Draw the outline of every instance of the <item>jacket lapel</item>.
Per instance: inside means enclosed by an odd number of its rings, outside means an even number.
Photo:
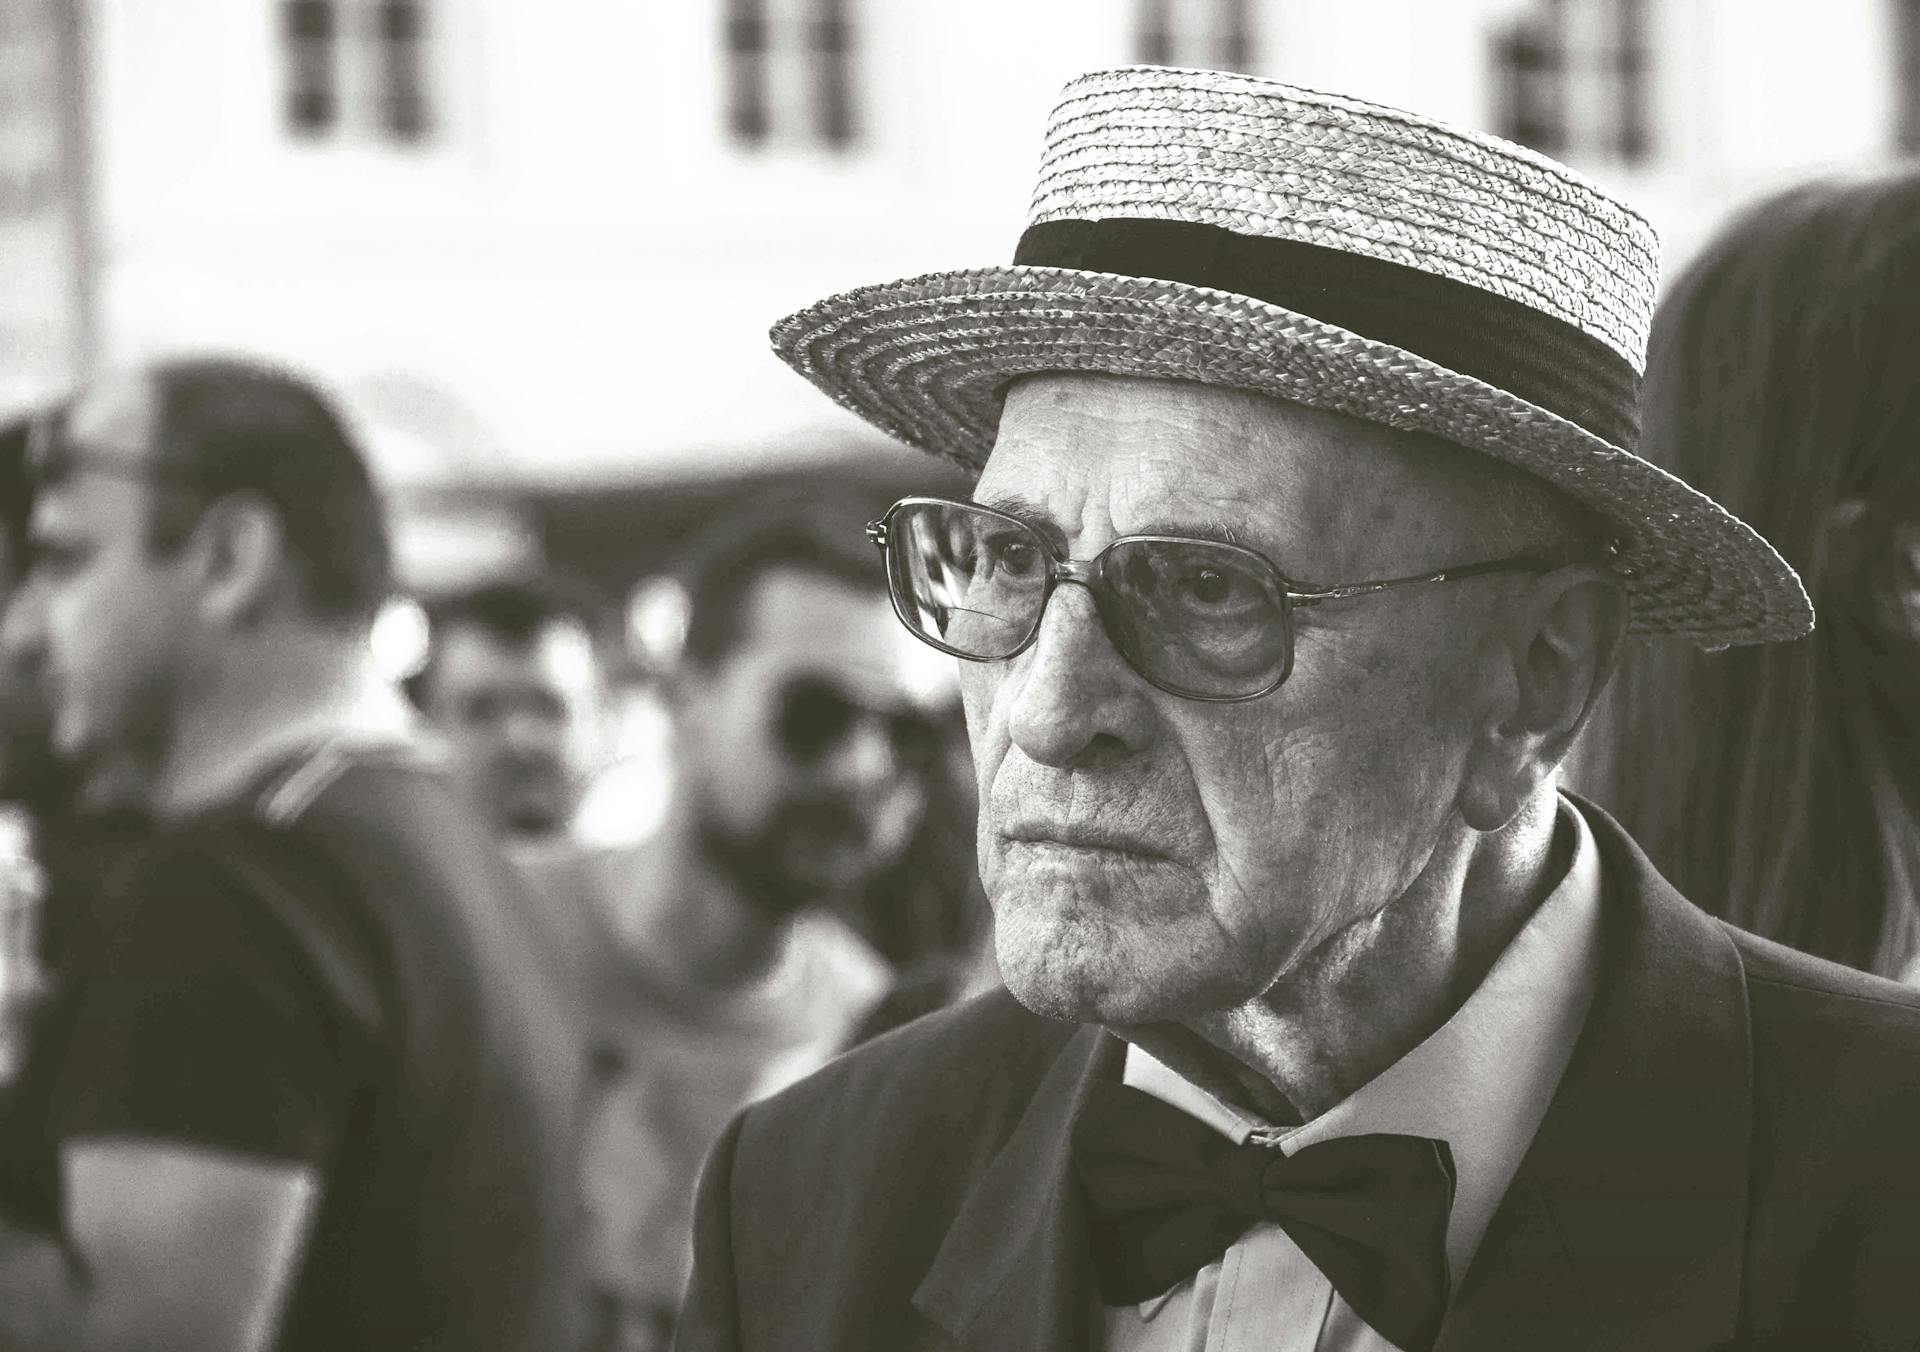
[[[1580,803],[1601,848],[1606,899],[1602,976],[1584,1032],[1538,1133],[1468,1270],[1438,1344],[1439,1352],[1498,1346],[1549,1346],[1559,1349],[1702,1349],[1731,1342],[1737,1321],[1747,1206],[1751,1096],[1746,995],[1741,959],[1721,925],[1680,898],[1617,825],[1590,804]]]
[[[1124,1062],[1125,1043],[1096,1027],[1085,1027],[1067,1043],[1034,1094],[1018,1124],[959,1210],[933,1263],[914,1296],[913,1305],[964,1349],[1088,1347],[1094,1287],[1082,1204],[1073,1183],[1068,1152],[1072,1125],[1089,1083],[1097,1078],[1118,1079]]]

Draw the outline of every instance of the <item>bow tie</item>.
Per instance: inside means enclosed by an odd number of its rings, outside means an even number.
[[[1107,1081],[1092,1084],[1073,1131],[1073,1161],[1092,1211],[1094,1259],[1103,1300],[1109,1305],[1134,1304],[1161,1294],[1219,1257],[1254,1223],[1275,1222],[1287,1233],[1359,1317],[1405,1352],[1427,1352],[1434,1342],[1451,1291],[1444,1238],[1456,1180],[1451,1153],[1445,1141],[1385,1134],[1338,1138],[1306,1146],[1289,1156],[1273,1145],[1234,1143],[1190,1115],[1142,1091]]]

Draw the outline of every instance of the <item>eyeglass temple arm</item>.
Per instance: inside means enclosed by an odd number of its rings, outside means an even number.
[[[1310,606],[1321,602],[1371,594],[1407,585],[1435,583],[1500,572],[1521,571],[1546,572],[1581,560],[1589,551],[1581,551],[1557,557],[1525,556],[1449,567],[1422,574],[1286,593],[1294,607]],[[1601,551],[1608,566],[1614,565],[1619,553],[1618,543],[1608,540]]]

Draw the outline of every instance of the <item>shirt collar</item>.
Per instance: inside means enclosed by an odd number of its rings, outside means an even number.
[[[1447,1023],[1369,1082],[1306,1124],[1279,1134],[1278,1143],[1288,1154],[1318,1141],[1372,1133],[1400,1133],[1447,1140],[1458,1174],[1446,1245],[1456,1285],[1466,1269],[1551,1100],[1585,1020],[1599,975],[1600,861],[1590,829],[1574,804],[1562,797],[1559,810],[1573,832],[1573,855],[1567,873],[1500,955],[1480,985]],[[1218,1100],[1137,1046],[1128,1047],[1123,1082],[1170,1103],[1238,1142],[1268,1125],[1259,1118]]]
[[[226,802],[246,793],[251,784],[270,769],[297,754],[319,746],[374,747],[416,743],[418,722],[400,692],[389,682],[367,671],[339,698],[302,716],[288,718],[272,734],[227,749],[219,761],[198,767],[191,774],[175,775],[166,787],[165,816],[183,816]]]

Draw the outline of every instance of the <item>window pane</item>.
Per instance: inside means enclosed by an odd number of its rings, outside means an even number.
[[[314,136],[332,129],[338,120],[337,46],[338,16],[332,0],[286,0],[282,7],[283,60],[286,97],[284,113],[288,127],[295,135]]]
[[[423,138],[429,126],[424,73],[425,41],[425,17],[420,0],[381,0],[379,19],[379,92],[381,124],[395,139],[411,141]]]
[[[847,0],[815,0],[815,10],[811,17],[814,77],[820,137],[829,146],[841,149],[851,144],[855,137],[853,98],[853,36]]]
[[[1621,158],[1630,163],[1644,161],[1651,152],[1649,93],[1650,51],[1645,0],[1617,0],[1618,46],[1616,65],[1618,93],[1618,141],[1616,149]]]
[[[728,0],[725,24],[727,75],[728,129],[736,139],[752,147],[762,144],[769,135],[767,91],[768,24],[764,0]]]
[[[1137,33],[1137,46],[1140,62],[1152,65],[1172,65],[1177,63],[1168,0],[1139,0],[1139,15]]]
[[[332,0],[286,0],[283,9],[284,32],[289,39],[305,39],[329,41],[336,36],[337,18]]]
[[[1249,0],[1217,0],[1216,29],[1216,64],[1223,69],[1250,73],[1254,66],[1253,39]]]
[[[1565,75],[1563,55],[1555,35],[1533,17],[1519,21],[1497,40],[1495,62],[1498,75],[1498,130],[1505,137],[1547,153],[1563,153],[1568,137],[1565,122]]]

